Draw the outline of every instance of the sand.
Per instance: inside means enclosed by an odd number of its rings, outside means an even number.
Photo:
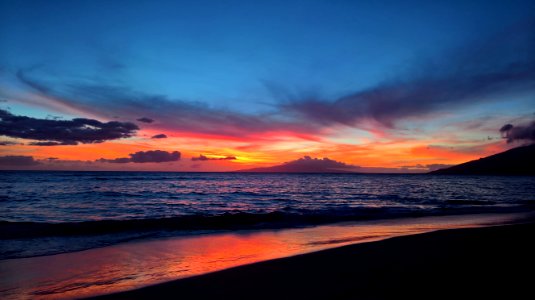
[[[308,254],[262,262],[189,278],[174,281],[126,292],[102,296],[97,299],[309,299],[438,299],[469,299],[497,298],[510,299],[531,299],[534,285],[535,245],[533,241],[535,223],[516,225],[508,225],[480,228],[447,230],[396,238],[375,242],[346,246]]]

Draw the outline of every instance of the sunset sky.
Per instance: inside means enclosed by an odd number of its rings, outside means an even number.
[[[535,1],[277,1],[30,1],[0,0],[0,169],[132,170],[191,171],[227,171],[275,165],[305,157],[326,158],[357,166],[368,172],[423,172],[440,166],[460,163],[499,152],[523,144],[523,138],[506,140],[500,130],[507,123],[519,128],[531,125],[535,117]]]

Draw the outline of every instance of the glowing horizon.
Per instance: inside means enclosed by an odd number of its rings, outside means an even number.
[[[326,158],[363,168],[367,172],[425,172],[438,166],[453,165],[494,154],[525,143],[526,136],[516,136],[506,141],[500,130],[507,123],[522,129],[533,124],[535,80],[534,8],[533,2],[401,4],[394,2],[383,5],[342,1],[332,4],[321,1],[269,1],[252,4],[236,1],[217,3],[163,1],[158,7],[145,1],[104,3],[60,1],[56,4],[23,1],[24,5],[12,2],[0,4],[0,35],[2,55],[0,59],[0,158],[0,169],[228,171],[277,165],[305,157]]]

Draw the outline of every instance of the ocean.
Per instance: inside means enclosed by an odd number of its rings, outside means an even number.
[[[535,177],[399,175],[371,174],[288,174],[123,172],[0,172],[0,299],[70,299],[121,291],[269,259],[290,256],[360,242],[373,241],[397,236],[443,229],[474,227],[519,222],[535,208]]]
[[[531,210],[535,204],[535,177],[398,175],[370,174],[297,174],[203,173],[125,172],[21,172],[0,172],[0,237],[3,242],[0,248],[0,259],[47,255],[93,248],[131,240],[223,230],[278,228],[288,228],[348,221],[478,213],[516,212]]]

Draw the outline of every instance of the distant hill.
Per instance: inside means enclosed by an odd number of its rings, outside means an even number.
[[[478,175],[535,175],[535,144],[532,145],[519,147],[487,157],[457,165],[449,168],[437,170],[429,173],[430,174],[455,174]]]
[[[292,161],[284,163],[280,165],[269,167],[255,168],[235,171],[238,172],[242,172],[251,173],[255,172],[264,173],[357,173],[359,168],[359,167],[347,164],[326,158],[321,159],[305,156],[305,157]]]

